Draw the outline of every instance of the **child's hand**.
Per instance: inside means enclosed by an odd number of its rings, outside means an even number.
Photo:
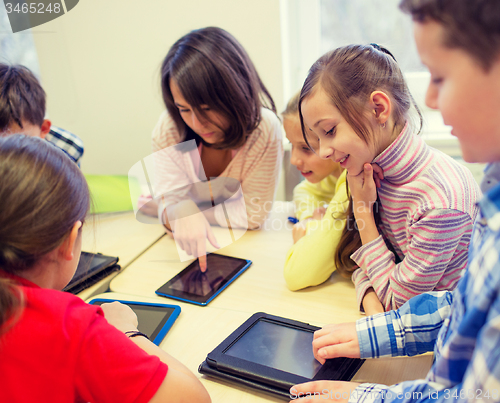
[[[306,222],[308,221],[303,221],[297,223],[293,225],[292,230],[292,235],[294,244],[298,242],[300,239],[306,235]]]
[[[210,226],[209,222],[192,200],[186,200],[176,204],[168,214],[169,223],[172,225],[172,229],[174,233],[174,239],[178,246],[188,254],[199,258],[200,271],[204,272],[207,270],[206,255],[206,239],[216,248],[220,248]]]
[[[128,306],[117,301],[110,303],[105,303],[101,305],[105,317],[109,324],[113,325],[119,330],[123,332],[134,330],[137,330],[138,322],[137,316],[133,310]]]
[[[313,381],[306,383],[295,385],[290,389],[290,393],[291,403],[297,400],[299,400],[305,403],[310,402],[315,402],[319,400],[348,401],[351,394],[360,383],[339,381]]]
[[[360,357],[360,351],[355,322],[335,325],[328,325],[314,333],[313,348],[313,352],[316,359],[323,365],[326,359],[341,357],[358,358]]]
[[[384,178],[384,175],[383,170],[378,164],[374,163],[375,164],[371,164],[373,169],[373,177],[377,188],[380,188],[381,186],[381,182]]]
[[[326,212],[328,205],[326,204],[323,206],[319,207],[314,210],[311,218],[315,220],[321,220]]]
[[[377,199],[377,186],[374,177],[374,169],[372,164],[366,163],[362,172],[356,176],[352,176],[347,173],[347,179],[353,202],[354,214],[356,218],[360,214],[372,213],[372,208]],[[383,173],[379,173],[375,174],[379,178],[381,174],[383,178]],[[377,172],[381,171],[380,167],[377,166]]]

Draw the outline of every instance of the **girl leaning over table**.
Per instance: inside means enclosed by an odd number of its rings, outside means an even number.
[[[220,28],[209,27],[192,31],[178,40],[170,49],[163,62],[161,73],[161,84],[166,111],[162,114],[153,132],[152,142],[156,157],[156,182],[158,198],[158,216],[167,229],[174,232],[177,244],[187,253],[200,258],[200,270],[206,270],[206,240],[219,247],[210,225],[235,228],[258,229],[269,214],[268,207],[273,201],[278,181],[283,153],[281,127],[272,98],[259,76],[246,51],[234,37]]]
[[[332,246],[338,271],[353,278],[359,305],[368,315],[398,308],[412,297],[428,291],[454,289],[467,262],[467,253],[473,224],[477,211],[476,200],[482,195],[470,171],[445,154],[426,145],[422,138],[417,136],[410,121],[410,108],[414,103],[403,76],[392,54],[387,50],[376,45],[349,45],[324,54],[311,68],[302,89],[299,103],[304,137],[311,148],[321,157],[333,160],[345,169],[350,197],[346,224],[339,242]]]

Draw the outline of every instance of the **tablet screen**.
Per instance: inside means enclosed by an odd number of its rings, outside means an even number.
[[[99,269],[110,265],[116,263],[118,259],[116,258],[102,255],[85,252],[81,252],[81,254],[77,269],[70,283],[74,283],[87,276],[91,275]]]
[[[201,272],[198,259],[196,260],[174,277],[156,291],[157,294],[164,296],[177,298],[189,302],[204,303],[208,301],[225,287],[229,283],[252,263],[244,259],[237,258],[216,254],[207,254],[207,271]]]
[[[269,322],[264,319],[260,319],[231,346],[223,353],[228,355],[269,367],[278,369],[286,372],[303,376],[310,379],[314,377],[321,367],[321,365],[314,357],[312,350],[313,333],[312,332]]]
[[[137,316],[139,325],[138,326],[138,330],[148,336],[153,341],[174,312],[176,307],[149,305],[135,304],[127,301],[126,305],[130,306]],[[111,300],[96,300],[91,302],[93,305],[101,305],[104,303],[114,302]]]

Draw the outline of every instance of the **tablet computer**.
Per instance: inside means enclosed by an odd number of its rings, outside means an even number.
[[[183,301],[199,305],[205,306],[219,294],[253,263],[249,260],[212,253],[207,255],[207,271],[201,272],[198,259],[190,264],[178,274],[158,289],[155,291],[158,295]]]
[[[96,305],[117,301],[127,305],[136,313],[138,320],[138,330],[147,335],[154,344],[159,345],[166,335],[181,312],[181,306],[156,303],[150,303],[111,299],[94,299],[89,302],[89,304]]]
[[[313,333],[320,328],[305,323],[263,313],[256,313],[245,322],[209,354],[204,362],[199,366],[199,372],[216,378],[238,383],[283,397],[288,400],[292,398],[289,391],[293,385],[314,380],[340,380],[347,381],[351,379],[365,360],[348,358],[338,358],[327,360],[323,366],[314,357],[312,349]]]
[[[114,271],[118,271],[122,268],[117,264],[119,259],[118,257],[108,256],[98,253],[81,252],[81,254],[77,269],[73,277],[66,287],[62,290],[64,291],[76,294],[96,283]]]

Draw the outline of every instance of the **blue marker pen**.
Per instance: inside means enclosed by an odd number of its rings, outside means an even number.
[[[299,220],[297,218],[293,217],[289,216],[291,217],[288,217],[288,221],[292,223],[293,224],[295,224],[299,222]]]

